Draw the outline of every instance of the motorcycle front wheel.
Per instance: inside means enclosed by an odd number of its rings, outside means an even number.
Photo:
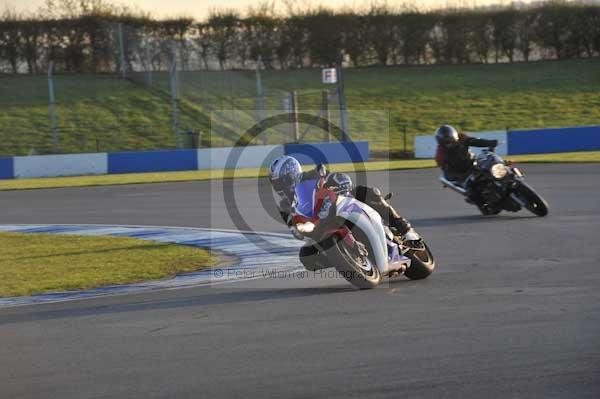
[[[524,203],[526,208],[531,212],[537,216],[542,217],[546,216],[548,213],[548,204],[540,195],[536,193],[534,189],[524,183],[521,183],[517,190],[513,195],[515,195]]]
[[[329,261],[344,278],[353,285],[361,289],[371,289],[376,287],[382,281],[382,276],[376,266],[375,262],[368,246],[369,255],[365,256],[358,254],[356,248],[350,248],[346,242],[341,238],[336,236],[331,238],[332,244],[326,253]]]

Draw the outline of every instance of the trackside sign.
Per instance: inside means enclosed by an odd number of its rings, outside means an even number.
[[[333,84],[337,83],[337,73],[335,68],[326,68],[322,69],[322,80],[323,84]]]

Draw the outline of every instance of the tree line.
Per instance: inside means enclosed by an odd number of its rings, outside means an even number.
[[[49,2],[46,11],[27,17],[6,13],[0,17],[0,72],[37,74],[44,71],[51,60],[57,70],[72,72],[118,72],[123,57],[128,70],[165,70],[174,56],[182,69],[209,68],[213,67],[242,69],[252,67],[259,55],[267,68],[282,69],[328,66],[338,63],[340,51],[345,52],[345,62],[352,66],[490,63],[590,57],[600,56],[600,5],[559,1],[553,1],[533,7],[513,7],[443,10],[437,11],[397,10],[384,6],[374,6],[362,12],[318,8],[279,16],[270,5],[260,6],[243,15],[235,11],[214,11],[202,22],[191,18],[157,19],[104,3],[100,0],[62,0],[61,7],[69,12],[58,12],[56,3]]]

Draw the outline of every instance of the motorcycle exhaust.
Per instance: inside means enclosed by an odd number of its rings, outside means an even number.
[[[456,185],[442,176],[440,176],[439,179],[442,183],[444,187],[447,187],[460,194],[464,196],[466,196],[467,193],[465,189]]]

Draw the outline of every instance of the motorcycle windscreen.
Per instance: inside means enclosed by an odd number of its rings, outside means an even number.
[[[480,155],[477,159],[477,164],[479,168],[484,169],[486,170],[491,169],[492,166],[498,163],[502,163],[503,162],[501,158],[497,155],[492,153],[488,153],[487,155]]]
[[[314,196],[317,180],[315,179],[310,179],[298,183],[295,188],[296,204],[296,212],[299,214],[308,218],[314,218]]]

